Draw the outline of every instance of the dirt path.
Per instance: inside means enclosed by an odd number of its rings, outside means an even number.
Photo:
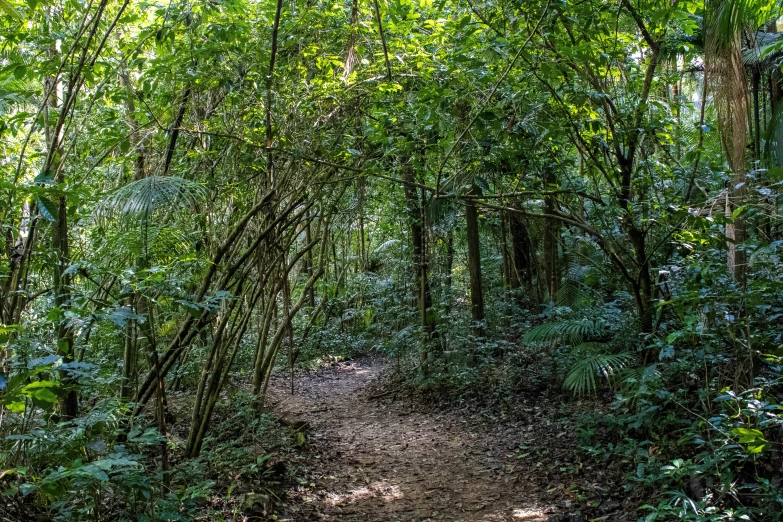
[[[400,401],[372,400],[369,384],[382,372],[383,363],[364,360],[345,363],[297,378],[296,395],[291,396],[287,390],[289,383],[281,378],[273,384],[272,399],[276,411],[292,420],[306,420],[311,427],[309,443],[314,453],[308,484],[290,492],[286,516],[291,520],[368,521],[506,521],[535,521],[556,520],[551,515],[559,510],[540,501],[543,495],[528,473],[520,473],[525,465],[515,451],[520,437],[481,425],[453,413],[418,413]]]

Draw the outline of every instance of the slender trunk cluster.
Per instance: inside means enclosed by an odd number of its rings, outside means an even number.
[[[417,191],[414,179],[414,171],[412,163],[408,163],[403,166],[403,185],[408,213],[408,220],[412,245],[416,302],[416,306],[419,312],[422,335],[420,354],[420,368],[424,374],[428,373],[430,354],[430,342],[435,334],[435,316],[432,307],[432,300],[428,270],[427,236],[425,211],[426,195]]]

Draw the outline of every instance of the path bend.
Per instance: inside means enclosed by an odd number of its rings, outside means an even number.
[[[454,412],[421,413],[400,401],[373,400],[369,386],[382,372],[385,364],[375,358],[343,363],[295,378],[296,395],[290,396],[290,382],[282,377],[273,383],[271,396],[274,410],[292,420],[304,420],[311,426],[310,443],[317,457],[309,471],[310,485],[288,493],[287,520],[362,521],[552,521],[555,508],[541,503],[539,487],[527,478],[514,450],[519,440],[507,431],[480,425]]]

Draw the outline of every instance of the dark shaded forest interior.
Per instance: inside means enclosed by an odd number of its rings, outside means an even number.
[[[783,221],[778,218],[783,179],[783,11],[773,0],[114,0],[0,0],[0,521],[607,521],[783,521],[783,283]]]

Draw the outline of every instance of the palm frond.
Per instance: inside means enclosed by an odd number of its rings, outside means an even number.
[[[604,322],[600,320],[594,320],[584,319],[580,320],[567,319],[553,322],[545,323],[532,328],[523,336],[523,341],[527,343],[536,344],[567,344],[572,346],[582,344],[585,337],[596,337],[602,335],[606,330],[606,326]]]
[[[754,46],[743,49],[742,54],[743,62],[745,66],[754,66],[766,62],[770,62],[774,57],[778,56],[783,48],[783,33],[774,33],[760,32],[755,35]]]
[[[102,213],[107,217],[118,217],[120,221],[128,223],[147,222],[153,215],[169,215],[175,212],[196,207],[197,203],[205,196],[205,188],[194,182],[177,176],[151,176],[129,183],[118,190],[108,199]]]
[[[176,226],[162,226],[153,222],[144,227],[144,233],[140,233],[138,229],[122,230],[114,230],[109,234],[103,234],[105,242],[101,243],[99,247],[100,258],[106,266],[112,266],[120,262],[124,259],[131,259],[143,254],[147,255],[151,261],[157,262],[184,254],[192,248],[193,239],[189,233]]]
[[[583,268],[590,269],[590,267],[583,267],[579,265],[575,265],[569,264],[569,277],[565,278],[555,294],[554,301],[557,306],[567,306],[574,310],[579,310],[591,306],[593,302],[592,296],[588,288],[570,277],[573,275],[582,275],[581,273]]]
[[[750,256],[748,262],[749,266],[753,266],[761,262],[766,262],[770,256],[776,254],[779,248],[783,243],[783,241],[774,241],[768,245],[763,246],[756,249]]]
[[[14,106],[20,106],[35,103],[35,98],[38,93],[34,85],[29,80],[12,78],[7,78],[0,81],[0,114],[4,115],[10,113]]]
[[[769,1],[747,0],[709,0],[705,5],[709,21],[705,35],[705,73],[712,84],[714,96],[713,102],[717,110],[718,119],[729,165],[735,174],[743,172],[745,168],[747,89],[742,51],[743,36],[750,31],[755,31],[771,12],[773,3]]]
[[[587,343],[575,348],[585,352],[585,357],[572,366],[563,384],[564,388],[579,396],[595,392],[597,388],[597,377],[603,377],[609,381],[636,356],[633,352],[625,352],[617,354],[595,354],[592,350],[604,348],[600,343]]]

